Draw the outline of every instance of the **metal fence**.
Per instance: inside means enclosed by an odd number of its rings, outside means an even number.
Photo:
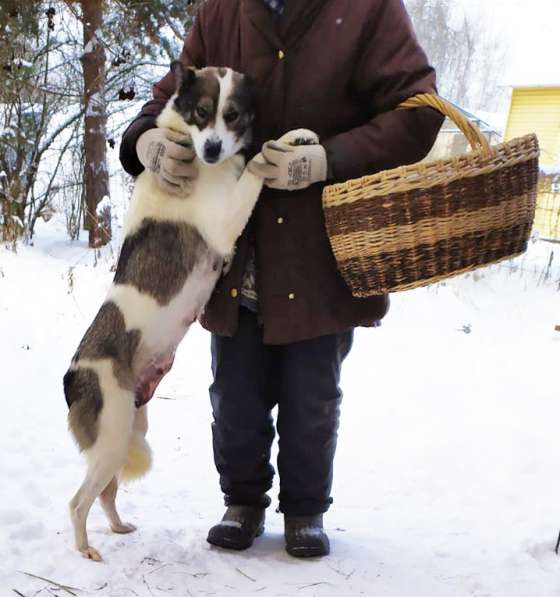
[[[560,174],[552,175],[541,175],[539,182],[539,191],[535,218],[534,229],[543,239],[560,242]]]

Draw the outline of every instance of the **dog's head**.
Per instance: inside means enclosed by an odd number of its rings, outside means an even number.
[[[176,80],[176,92],[173,103],[173,108],[186,123],[192,138],[195,151],[200,160],[209,164],[216,164],[231,157],[249,145],[251,138],[251,124],[254,118],[255,102],[252,81],[246,76],[227,68],[216,68],[210,67],[198,70],[186,67],[180,61],[176,61],[170,66]]]

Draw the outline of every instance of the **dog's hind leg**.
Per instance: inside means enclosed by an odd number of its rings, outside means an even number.
[[[107,486],[100,494],[99,499],[107,517],[113,533],[131,533],[137,529],[133,524],[122,521],[117,510],[116,500],[119,483],[117,477],[113,477]],[[137,409],[134,416],[133,429],[133,433],[139,433],[144,437],[148,429],[148,424],[147,407],[144,405]]]
[[[75,541],[76,548],[86,557],[95,561],[102,561],[101,556],[97,550],[89,545],[86,526],[88,514],[92,505],[95,500],[109,484],[116,473],[115,467],[109,462],[105,462],[90,468],[82,485],[70,503],[70,514],[74,529]]]
[[[132,478],[136,475],[141,475],[146,471],[150,464],[151,459],[148,447],[146,443],[138,440],[138,436],[143,437],[146,435],[148,427],[147,412],[147,405],[136,408],[133,416],[132,429],[132,434],[128,448],[127,461],[124,467],[120,472],[120,477]],[[116,497],[119,484],[118,477],[114,476],[109,483],[103,490],[99,496],[102,507],[109,521],[110,527],[114,533],[123,534],[129,533],[135,531],[136,527],[129,523],[123,523],[118,513],[116,506]]]
[[[141,442],[135,441],[135,433],[143,438],[146,434],[148,429],[147,406],[143,405],[135,410],[132,427],[131,445],[129,443],[129,449],[127,463],[124,468],[128,470],[130,476],[130,469],[134,468],[136,474],[142,473],[144,468],[148,467],[150,459],[149,453],[144,455],[140,463],[133,461],[136,459],[148,449],[147,444]],[[99,496],[102,507],[109,521],[111,530],[116,533],[123,534],[129,533],[135,531],[136,527],[129,523],[123,523],[116,508],[116,497],[119,483],[116,475],[103,490]],[[135,445],[137,451],[130,449]],[[120,475],[123,476],[123,470]]]
[[[115,533],[124,534],[132,532],[136,530],[135,526],[131,524],[122,522],[116,508],[116,496],[118,489],[118,482],[117,477],[113,477],[112,479],[99,496],[102,507],[109,521],[111,530]]]

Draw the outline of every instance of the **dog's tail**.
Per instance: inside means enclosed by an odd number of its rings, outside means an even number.
[[[147,442],[143,433],[133,431],[130,440],[126,462],[119,476],[119,480],[125,483],[142,477],[148,473],[152,464],[152,454],[151,449]]]

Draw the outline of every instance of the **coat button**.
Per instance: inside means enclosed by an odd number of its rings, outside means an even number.
[[[237,298],[238,294],[238,290],[236,288],[232,288],[230,293],[232,298]]]
[[[289,300],[293,300],[295,299],[295,295],[294,293],[290,293],[288,296]]]
[[[283,50],[279,49],[281,50],[278,50],[278,58],[279,60],[283,60],[285,58],[285,54]]]
[[[279,224],[283,224],[284,223],[284,219],[283,217],[279,217],[277,220],[278,225]]]

